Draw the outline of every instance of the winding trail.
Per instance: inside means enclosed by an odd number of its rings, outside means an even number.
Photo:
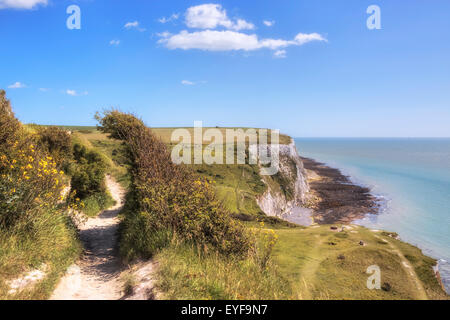
[[[122,269],[116,250],[118,228],[119,222],[117,216],[123,207],[125,192],[117,182],[111,177],[107,176],[106,178],[109,191],[116,202],[114,206],[102,212],[96,217],[88,219],[86,223],[80,227],[80,235],[84,248],[84,253],[81,259],[67,270],[66,274],[60,281],[51,298],[53,300],[115,300],[119,299],[123,296],[121,283],[119,279]]]
[[[325,240],[320,238],[320,236],[316,235],[317,240],[314,245],[314,246],[307,257],[306,263],[301,267],[300,271],[301,279],[301,283],[304,288],[304,295],[300,298],[303,300],[312,300],[314,297],[313,293],[314,287],[314,282],[316,278],[316,272],[320,264],[326,257],[317,258],[319,254],[320,247]]]
[[[390,247],[393,253],[397,254],[400,259],[402,263],[402,267],[404,270],[409,276],[410,280],[415,286],[417,290],[416,295],[416,299],[421,300],[428,300],[428,297],[426,291],[423,286],[421,281],[417,275],[413,267],[406,258],[400,250],[391,242],[384,239],[377,235],[375,235],[375,237],[387,243]]]

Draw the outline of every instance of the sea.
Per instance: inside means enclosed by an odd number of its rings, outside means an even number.
[[[341,172],[349,176],[353,182],[371,188],[373,194],[379,198],[382,205],[378,215],[367,215],[365,218],[354,222],[372,229],[381,229],[398,233],[402,240],[417,246],[427,255],[438,260],[439,271],[447,293],[450,293],[450,138],[296,138],[295,143],[299,153],[303,157],[307,157],[341,170]]]

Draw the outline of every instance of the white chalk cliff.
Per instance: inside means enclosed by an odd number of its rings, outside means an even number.
[[[309,190],[305,170],[301,159],[298,153],[293,140],[289,145],[279,145],[279,169],[277,174],[273,176],[263,176],[263,181],[267,186],[267,190],[259,197],[256,200],[259,206],[264,213],[270,216],[274,216],[284,218],[292,213],[295,208],[301,207],[304,203],[307,194]],[[267,145],[269,152],[273,149],[273,146]]]

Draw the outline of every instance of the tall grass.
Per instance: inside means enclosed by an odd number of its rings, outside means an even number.
[[[182,244],[173,244],[156,255],[158,266],[157,274],[158,280],[156,284],[157,288],[162,294],[162,299],[196,299],[219,300],[223,299],[230,300],[259,300],[286,299],[290,298],[292,291],[289,282],[280,276],[275,266],[271,264],[263,269],[251,256],[243,259],[238,259],[221,255],[216,252],[206,253],[194,245]]]

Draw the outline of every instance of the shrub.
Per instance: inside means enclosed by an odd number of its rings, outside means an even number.
[[[273,229],[264,229],[265,225],[263,221],[260,222],[260,227],[252,230],[256,241],[250,256],[253,260],[261,269],[263,271],[269,268],[269,265],[271,261],[271,258],[274,247],[278,239],[278,235],[274,231]]]
[[[20,122],[15,118],[14,114],[10,105],[10,101],[6,98],[6,94],[4,90],[0,90],[0,145],[5,152],[4,147],[13,142],[17,137],[20,132]]]
[[[52,210],[61,199],[63,173],[57,170],[56,164],[51,156],[46,156],[35,149],[34,144],[22,143],[16,142],[8,147],[8,154],[0,151],[0,219],[1,224],[8,226],[21,219],[31,219],[33,215],[38,215],[43,210]]]
[[[38,219],[41,212],[55,210],[57,204],[61,197],[63,173],[59,171],[55,160],[43,150],[34,145],[36,137],[27,133],[13,114],[9,101],[5,97],[5,92],[0,90],[0,227],[8,229],[20,222],[26,223],[34,219]]]
[[[108,162],[104,155],[93,149],[89,149],[80,142],[75,142],[73,146],[73,160],[69,167],[68,172],[71,177],[71,195],[70,202],[77,205],[77,199],[81,200],[80,206],[82,211],[88,216],[94,216],[103,210],[113,205],[115,201],[108,192],[105,177],[108,167]]]
[[[69,161],[72,159],[72,144],[70,135],[68,132],[57,127],[39,127],[37,130],[38,139],[37,143],[42,150],[46,150],[54,158],[56,163],[62,168],[67,166]]]
[[[150,129],[146,127],[142,121],[132,115],[113,110],[101,115],[96,116],[101,125],[100,130],[110,134],[112,138],[120,139],[126,142],[129,158],[132,164],[131,172],[130,203],[125,210],[126,214],[122,228],[121,243],[121,253],[130,258],[137,256],[150,256],[164,243],[159,236],[155,239],[154,234],[175,234],[188,242],[195,242],[205,249],[212,248],[224,254],[236,254],[241,255],[247,253],[251,246],[250,238],[241,224],[234,220],[217,199],[210,181],[200,177],[190,169],[183,165],[177,165],[173,163],[165,144],[153,135]]]
[[[76,192],[77,197],[84,199],[95,194],[102,193],[102,194],[106,193],[106,187],[105,176],[107,167],[106,162],[102,155],[94,150],[89,150],[83,145],[76,143],[73,148],[74,162],[70,168],[69,173],[72,176],[71,185],[72,190]]]
[[[116,203],[109,193],[105,192],[103,193],[98,193],[91,195],[87,197],[82,200],[82,211],[89,217],[97,215],[99,212],[105,209],[110,207]]]

